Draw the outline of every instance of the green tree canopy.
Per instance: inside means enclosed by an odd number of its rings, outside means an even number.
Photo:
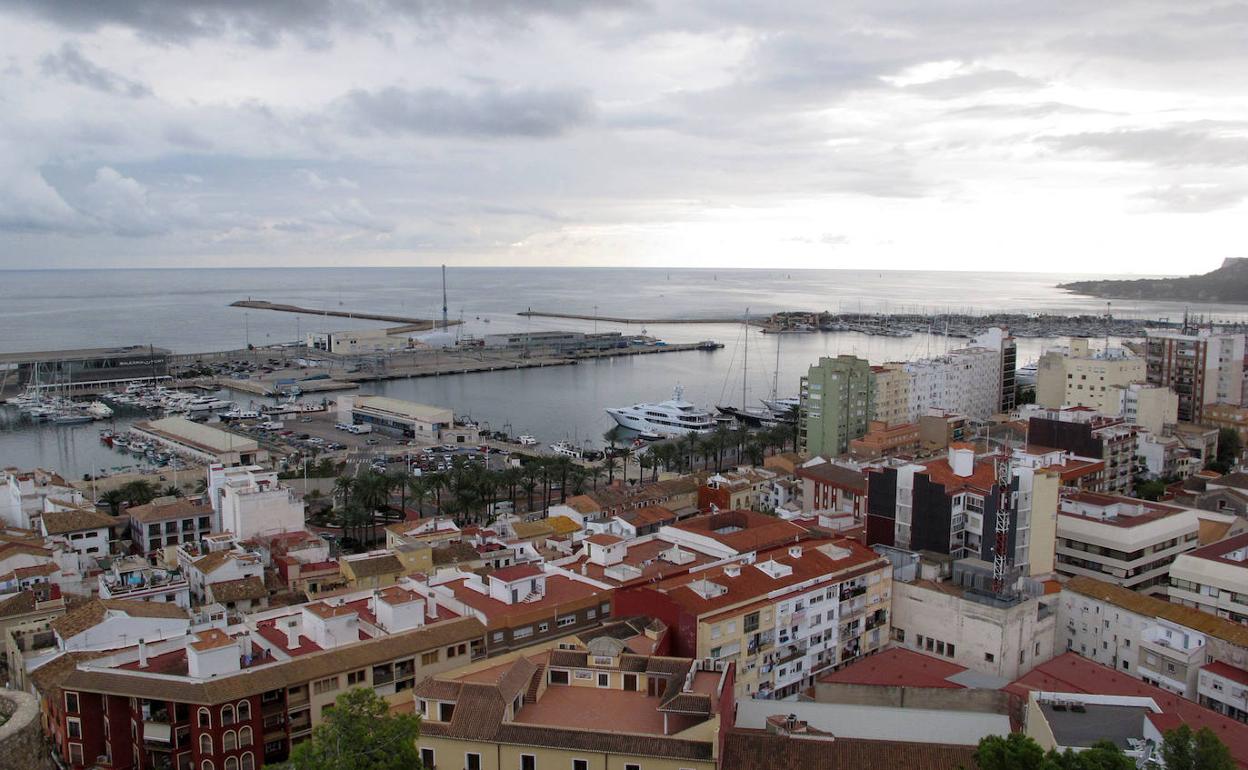
[[[1160,751],[1166,770],[1233,770],[1236,766],[1230,754],[1229,750],[1209,728],[1202,728],[1197,732],[1193,732],[1186,724],[1165,732]]]
[[[1007,736],[987,736],[979,742],[975,755],[976,764],[979,770],[1134,770],[1136,762],[1110,741],[1099,741],[1090,748],[1077,752],[1068,749],[1060,754],[1053,749],[1046,753],[1035,740],[1021,733],[1012,733]]]
[[[415,741],[419,735],[419,717],[408,714],[390,714],[387,702],[370,689],[354,688],[338,696],[334,707],[328,711],[323,722],[314,729],[310,739],[295,746],[286,765],[289,770],[413,770],[421,767]]]

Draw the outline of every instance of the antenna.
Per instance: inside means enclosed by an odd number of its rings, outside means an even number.
[[[442,309],[442,321],[444,331],[449,328],[446,283],[446,267],[444,263],[441,267],[442,283],[442,296],[443,300]]]
[[[1106,301],[1107,308],[1105,340],[1105,357],[1107,361],[1110,356],[1110,338],[1113,318],[1112,315],[1112,302]]]
[[[1000,491],[1000,496],[995,517],[995,544],[993,558],[992,589],[994,594],[1001,596],[1005,591],[1008,546],[1009,541],[1010,512],[1013,506],[1011,463],[1011,450],[1008,440],[1004,444],[1004,451],[996,462],[997,485]]]

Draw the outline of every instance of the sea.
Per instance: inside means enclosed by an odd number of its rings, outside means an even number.
[[[939,271],[447,267],[446,304],[454,334],[478,336],[497,332],[558,330],[642,332],[673,343],[712,340],[724,343],[724,349],[614,358],[568,366],[388,381],[366,385],[360,391],[449,407],[495,430],[536,435],[543,443],[567,439],[581,446],[599,446],[612,423],[603,408],[668,398],[678,384],[687,399],[702,405],[756,403],[773,392],[795,396],[800,376],[820,357],[850,353],[877,363],[934,356],[967,342],[925,333],[899,339],[841,332],[794,335],[746,334],[742,323],[622,325],[605,321],[521,317],[524,310],[635,318],[741,318],[788,310],[938,312],[1105,313],[1106,302],[1055,288],[1064,281],[1111,276]],[[290,342],[309,332],[381,327],[388,324],[351,318],[236,308],[229,304],[246,298],[298,305],[322,311],[367,312],[440,319],[444,302],[440,268],[331,268],[0,271],[0,353],[146,344],[179,352],[201,352]],[[0,467],[48,467],[70,476],[123,469],[124,460],[98,442],[100,423],[77,426],[30,425],[0,406]],[[1113,301],[1114,316],[1178,319],[1187,311],[1218,319],[1248,320],[1248,306]],[[1019,364],[1031,361],[1060,339],[1020,339]],[[115,420],[120,428],[141,417],[130,413]],[[238,392],[229,396],[245,403],[253,397]]]

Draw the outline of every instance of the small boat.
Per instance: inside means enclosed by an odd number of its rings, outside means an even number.
[[[573,458],[579,460],[582,456],[582,450],[567,441],[559,441],[550,445],[551,450],[556,454]]]
[[[84,410],[95,419],[107,419],[113,416],[114,410],[109,407],[101,401],[97,400],[90,403]]]
[[[88,414],[67,412],[54,414],[51,418],[51,423],[58,425],[69,425],[93,422],[94,418]]]

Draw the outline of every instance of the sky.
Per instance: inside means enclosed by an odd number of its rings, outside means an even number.
[[[643,0],[0,0],[0,268],[479,264],[928,269],[1167,274],[1203,272],[1241,255],[1248,180],[1248,4],[1233,1],[935,0],[650,2]]]

